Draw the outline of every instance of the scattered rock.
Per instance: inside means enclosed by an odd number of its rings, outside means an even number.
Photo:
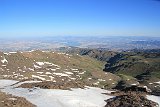
[[[25,98],[12,96],[13,95],[8,95],[2,92],[0,92],[0,107],[36,107],[36,106],[27,101]]]
[[[125,93],[121,93],[121,96],[119,93],[119,96],[117,96],[114,98],[106,100],[107,103],[105,107],[156,107],[158,104],[147,99],[144,94],[135,92],[130,92],[132,91]]]
[[[45,82],[31,83],[25,83],[20,85],[19,87],[26,88],[32,88],[37,87],[45,89],[62,89],[67,90],[71,88],[84,88],[85,86],[85,84],[84,83],[79,81],[75,82],[76,81],[64,82],[55,82],[57,83],[49,81],[43,81]]]

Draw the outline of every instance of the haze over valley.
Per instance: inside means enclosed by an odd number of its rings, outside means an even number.
[[[57,36],[43,37],[44,36],[36,38],[38,37],[14,38],[15,39],[11,38],[11,39],[3,37],[0,41],[0,50],[3,51],[21,51],[40,50],[58,50],[58,48],[67,47],[77,47],[81,48],[102,49],[114,51],[123,51],[137,49],[141,50],[146,49],[159,49],[160,43],[160,37],[155,37],[137,36]]]

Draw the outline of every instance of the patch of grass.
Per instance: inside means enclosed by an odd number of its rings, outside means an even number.
[[[151,77],[155,77],[160,79],[160,71],[158,72],[151,72]]]
[[[134,79],[136,78],[133,77],[128,75],[122,74],[116,74],[120,77],[121,77],[122,80],[126,80],[131,79],[129,80]]]
[[[87,79],[87,78],[92,76],[91,72],[87,71],[82,75],[82,80]]]

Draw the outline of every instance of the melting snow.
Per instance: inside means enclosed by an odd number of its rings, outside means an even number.
[[[156,82],[154,83],[160,84],[160,81]]]
[[[86,71],[79,73],[81,75],[85,73]]]
[[[61,73],[53,73],[54,75],[63,76],[69,76],[69,75]]]
[[[36,50],[32,50],[30,51],[26,51],[29,52],[34,52]]]
[[[51,74],[53,73],[47,72],[45,73],[47,74]]]
[[[98,85],[99,84],[99,80],[98,82],[94,83],[94,85]]]
[[[11,55],[8,53],[3,53],[6,55]]]
[[[35,65],[34,64],[34,68],[38,69],[41,68],[42,68],[42,67]]]
[[[147,94],[147,99],[151,100],[152,101],[157,102],[159,105],[160,107],[160,96],[148,95]]]
[[[0,80],[0,88],[3,88],[9,86],[18,82],[19,81],[11,80]]]
[[[13,86],[9,86],[15,83],[15,81],[6,81],[0,80],[0,87],[7,86],[9,87],[5,87],[5,89],[1,89],[1,91],[17,96],[26,98],[27,100],[36,105],[38,106],[36,107],[102,107],[106,105],[105,99],[106,100],[110,98],[113,98],[113,96],[109,96],[101,93],[110,93],[109,91],[98,88],[88,87],[84,89],[72,89],[71,91],[69,90],[51,89],[43,89],[35,88],[31,89],[25,88],[13,88]],[[31,90],[33,91],[30,91]]]
[[[44,78],[36,75],[32,75],[33,78],[37,78],[41,80],[47,80]]]
[[[52,76],[48,76],[52,79],[50,80],[53,81],[54,77]]]
[[[37,65],[42,66],[46,64],[49,65],[57,67],[61,67],[60,66],[49,62],[36,62],[36,64],[39,64]]]
[[[53,64],[52,65],[56,67],[61,67],[59,65]]]
[[[72,75],[74,73],[70,72],[64,72],[67,74]]]
[[[9,100],[13,100],[13,101],[18,99],[14,98],[9,98]]]
[[[43,74],[43,72],[36,72],[39,74]]]
[[[71,68],[72,71],[77,71],[78,69]]]
[[[56,69],[49,69],[52,71],[56,71]]]
[[[18,52],[9,52],[9,54],[16,54]]]
[[[140,83],[138,82],[136,83],[130,84],[133,85],[138,85]]]
[[[44,62],[36,62],[37,64],[41,66],[44,65]]]
[[[107,80],[99,79],[97,80],[100,81],[105,81]]]
[[[31,68],[27,68],[31,71],[33,71],[35,70]]]
[[[4,62],[8,63],[8,62],[4,56],[4,59],[0,61],[3,63],[6,63]]]

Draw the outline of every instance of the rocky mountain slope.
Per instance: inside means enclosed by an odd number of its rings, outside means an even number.
[[[6,79],[11,79],[23,81],[26,80],[31,80],[36,79],[45,82],[49,84],[45,87],[51,87],[49,86],[50,82],[61,85],[65,82],[66,83],[66,87],[69,86],[75,87],[79,85],[83,87],[85,85],[92,86],[96,86],[105,88],[111,88],[115,86],[120,79],[119,77],[111,73],[107,73],[102,71],[105,63],[96,60],[87,56],[81,56],[77,54],[73,55],[64,53],[40,51],[30,51],[26,52],[13,52],[5,53],[1,52],[0,55],[0,77]]]
[[[117,52],[109,51],[101,49],[83,49],[76,48],[68,50],[69,53],[76,53],[80,54],[84,56],[88,56],[96,59],[100,61],[102,61],[106,63],[104,68],[103,70],[108,73],[109,72],[114,74],[120,77],[121,79],[118,83],[115,89],[121,89],[128,86],[135,85],[139,85],[144,86],[150,88],[154,94],[155,92],[158,96],[160,92],[160,87],[159,83],[160,79],[160,56],[159,49],[151,50],[132,50],[124,52]]]
[[[113,106],[128,106],[129,102],[136,102],[138,101],[137,105],[154,106],[158,104],[148,100],[145,95],[149,94],[160,95],[160,76],[159,78],[160,70],[160,57],[159,52],[144,52],[146,51],[136,52],[132,51],[128,52],[117,52],[109,51],[101,49],[92,49],[71,48],[67,49],[63,49],[56,52],[50,51],[43,51],[37,50],[21,52],[7,52],[9,53],[0,52],[0,79],[4,79],[15,80],[19,81],[12,85],[16,88],[21,89],[28,88],[28,94],[35,90],[39,90],[35,87],[42,89],[58,89],[69,90],[73,88],[78,88],[85,89],[86,86],[97,87],[106,89],[119,90],[120,95],[112,95],[117,97],[112,99],[108,99],[106,107]],[[144,96],[143,92],[138,93],[131,90],[127,93],[123,93],[123,91],[133,86],[137,86],[141,88],[146,90]],[[18,101],[21,101],[21,98],[17,97]],[[7,95],[2,94],[8,99]],[[23,101],[27,103],[24,98]],[[146,102],[142,102],[143,99]]]

